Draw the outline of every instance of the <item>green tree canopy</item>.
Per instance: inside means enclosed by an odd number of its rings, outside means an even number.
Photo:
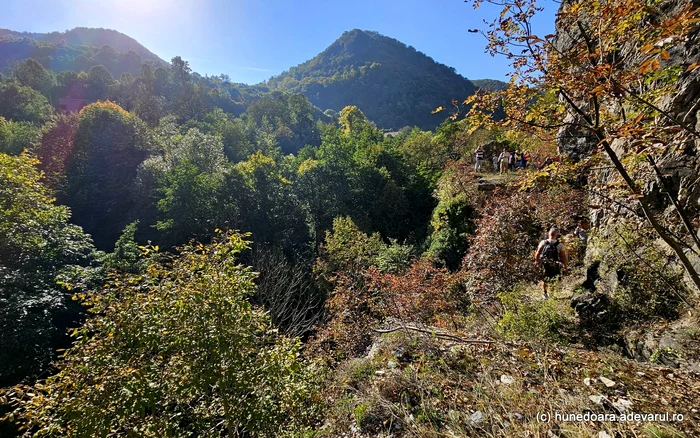
[[[139,164],[147,157],[149,145],[144,124],[134,115],[127,112],[117,105],[109,102],[101,102],[90,105],[82,110],[71,156],[66,168],[65,202],[73,209],[75,222],[83,227],[94,236],[96,244],[101,248],[110,248],[120,235],[123,228],[131,221],[131,193]]]
[[[47,100],[41,93],[31,88],[23,86],[15,81],[0,82],[0,116],[13,121],[23,121],[35,123],[43,123],[49,119],[52,113],[52,109]]]
[[[41,137],[41,128],[34,124],[27,122],[14,122],[6,119],[0,116],[0,153],[5,153],[11,155],[18,155],[24,150],[34,151],[38,145]]]
[[[41,182],[41,173],[36,169],[37,161],[26,154],[11,156],[0,153],[0,304],[3,310],[0,315],[0,387],[15,383],[23,378],[37,376],[54,356],[55,350],[64,340],[65,326],[75,324],[76,310],[56,283],[58,276],[66,272],[73,265],[85,263],[93,249],[90,238],[78,226],[69,224],[70,213],[67,207],[54,205],[48,189]]]
[[[339,123],[345,134],[359,134],[369,122],[364,114],[357,106],[351,105],[352,106],[347,106],[342,109],[339,114]]]
[[[87,76],[86,87],[86,91],[88,99],[97,100],[104,100],[109,96],[110,88],[114,84],[114,79],[109,71],[103,65],[97,65],[90,69]]]
[[[117,274],[108,281],[103,291],[88,298],[94,314],[75,334],[77,341],[60,362],[60,373],[30,391],[17,392],[19,405],[14,417],[38,436],[97,436],[114,437],[131,434],[147,437],[235,437],[246,436],[277,437],[299,432],[308,426],[314,409],[310,396],[314,390],[313,370],[300,359],[298,341],[278,335],[266,312],[252,306],[247,299],[255,290],[255,273],[238,263],[238,254],[248,246],[241,234],[228,234],[207,246],[195,244],[185,246],[177,256],[164,256],[162,261],[151,261],[144,274]]]
[[[56,81],[54,74],[45,68],[35,60],[31,58],[19,63],[14,67],[13,76],[21,85],[29,87],[41,93],[48,98],[50,95],[52,87],[55,85]]]

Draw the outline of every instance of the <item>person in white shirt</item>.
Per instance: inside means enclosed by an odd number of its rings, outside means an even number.
[[[482,146],[478,146],[475,152],[475,165],[474,169],[476,173],[481,171],[481,163],[484,157],[484,150]]]
[[[582,217],[579,222],[579,224],[575,230],[574,235],[579,238],[580,241],[585,245],[587,242],[587,232],[590,228],[590,225],[587,219]]]
[[[510,157],[510,153],[504,148],[498,159],[500,164],[500,174],[507,173]]]

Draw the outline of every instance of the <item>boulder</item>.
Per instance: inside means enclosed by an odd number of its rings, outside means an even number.
[[[574,308],[582,322],[583,323],[591,323],[595,324],[601,322],[605,319],[612,318],[610,314],[610,299],[606,294],[591,292],[584,292],[573,297],[571,301],[571,307]]]

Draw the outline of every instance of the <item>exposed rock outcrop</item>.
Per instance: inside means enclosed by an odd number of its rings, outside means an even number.
[[[655,114],[657,123],[680,127],[688,134],[682,142],[657,149],[654,157],[659,173],[649,170],[633,174],[658,221],[665,226],[670,234],[680,237],[686,245],[684,254],[700,271],[700,249],[684,225],[673,201],[677,202],[690,220],[695,233],[700,229],[700,135],[690,131],[700,132],[700,68],[681,74],[672,92],[655,102],[661,111],[648,111]],[[618,289],[626,286],[620,282],[620,273],[613,264],[606,263],[609,252],[617,247],[608,243],[623,238],[618,234],[621,226],[633,234],[648,222],[637,201],[610,188],[620,185],[621,176],[611,163],[592,169],[588,179],[591,184],[588,195],[591,207],[589,214],[598,238],[592,240],[587,249],[586,259],[589,264],[596,263],[596,273],[600,269],[600,275],[583,285],[589,291],[578,295],[571,301],[583,323],[594,324],[604,319],[611,304],[607,294],[614,298]],[[684,336],[689,333],[698,333],[698,320],[686,318],[665,328],[651,325],[637,326],[623,334],[626,353],[637,360],[650,361],[669,366],[698,369],[700,354]],[[559,152],[576,161],[587,158],[595,152],[599,141],[586,126],[582,115],[571,112],[565,121],[571,124],[559,130],[557,138]],[[662,65],[678,66],[683,72],[690,64],[700,62],[700,25],[685,39],[677,39],[668,49],[669,58]],[[684,271],[671,249],[662,239],[650,238],[644,245],[668,259],[659,276]],[[586,25],[587,17],[581,17],[581,23],[565,30],[558,21],[555,43],[561,51],[565,51],[583,39],[581,31]],[[690,4],[700,8],[700,0],[666,0],[656,9],[651,20],[662,20]],[[620,68],[629,68],[640,60],[639,43],[621,45],[617,54],[623,61]],[[610,145],[618,156],[634,157],[636,145],[626,140],[616,139]],[[700,296],[687,275],[688,302],[698,302]],[[603,101],[602,104],[620,114],[619,102]],[[633,255],[633,250],[620,243],[620,251],[626,251],[643,263],[642,257]],[[585,112],[589,102],[578,101]],[[564,1],[561,7],[566,8],[572,2]],[[652,80],[643,87],[655,86]],[[601,242],[606,243],[606,248],[596,246]],[[644,248],[637,247],[638,251],[644,255]]]
[[[696,233],[700,227],[700,135],[695,136],[689,135],[687,141],[680,145],[669,146],[657,153],[655,159],[661,174],[660,178],[652,171],[634,177],[642,184],[643,191],[658,216],[674,234],[683,238],[693,249],[688,248],[687,255],[700,269],[700,259],[693,251],[700,252],[682,223],[671,198],[675,198],[691,219]],[[620,174],[611,166],[602,166],[592,171],[589,180],[601,188],[597,194],[590,194],[592,207],[589,214],[600,234],[606,235],[613,224],[619,223],[620,216],[631,223],[643,223],[645,219],[637,203],[632,200],[616,197],[615,193],[607,193],[605,188],[620,182]],[[700,68],[681,75],[674,92],[667,95],[658,104],[668,116],[658,116],[659,122],[671,125],[686,126],[700,133]],[[583,127],[585,123],[580,115],[571,113],[565,122],[574,123],[559,130],[557,139],[559,151],[575,161],[588,157],[595,151],[598,141],[590,131]],[[666,63],[684,68],[691,64],[700,61],[700,26],[687,39],[671,46],[668,51],[670,56]],[[557,23],[556,44],[562,52],[582,39],[580,28],[561,29],[561,23]],[[661,5],[656,12],[659,20],[676,12],[691,3],[696,7],[700,6],[700,1],[668,0]],[[640,57],[638,45],[620,47],[619,55],[623,61],[621,69],[633,65]],[[634,146],[618,138],[611,143],[612,148],[620,157],[634,155]],[[612,109],[618,102],[602,102]],[[583,110],[587,109],[587,102],[578,102]],[[655,241],[663,252],[665,245]],[[567,7],[570,2],[563,2],[562,8]]]

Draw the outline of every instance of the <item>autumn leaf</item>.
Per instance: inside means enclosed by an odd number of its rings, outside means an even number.
[[[653,71],[657,71],[660,67],[660,63],[658,59],[654,59],[651,64],[651,70]]]

